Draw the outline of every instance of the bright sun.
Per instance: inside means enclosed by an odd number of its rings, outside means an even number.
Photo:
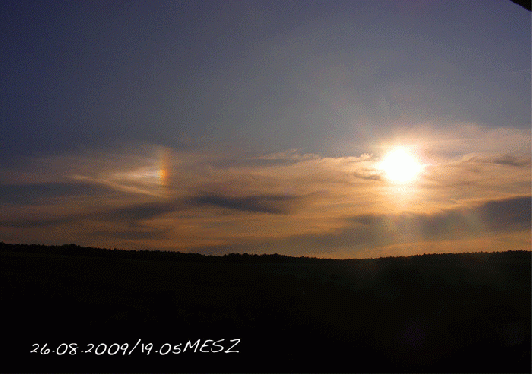
[[[395,183],[405,183],[413,181],[421,171],[423,167],[414,156],[404,148],[400,147],[392,150],[388,153],[380,164],[380,169],[384,171],[386,178]]]

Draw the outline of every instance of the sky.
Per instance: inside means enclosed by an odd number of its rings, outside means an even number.
[[[7,243],[66,244],[111,248],[169,250],[216,255],[247,252],[335,258],[371,258],[445,252],[531,250],[531,12],[507,0],[473,2],[468,0],[230,1],[49,1],[3,0],[0,5],[0,240]],[[408,155],[407,160],[397,156],[398,148]],[[393,179],[392,171],[406,178]]]

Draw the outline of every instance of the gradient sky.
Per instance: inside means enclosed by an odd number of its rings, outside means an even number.
[[[11,243],[75,244],[110,248],[175,250],[214,254],[241,252],[343,258],[360,258],[423,253],[531,249],[531,12],[509,1],[432,0],[356,1],[17,1],[3,0],[0,5],[0,241]],[[379,162],[398,145],[410,151],[424,167],[417,179],[399,185],[385,178]]]

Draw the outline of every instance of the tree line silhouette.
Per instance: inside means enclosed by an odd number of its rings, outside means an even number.
[[[448,253],[431,253],[417,254],[410,256],[390,256],[373,259],[333,259],[304,256],[292,256],[276,253],[270,254],[228,253],[221,256],[205,255],[198,253],[174,251],[165,251],[148,249],[142,250],[126,250],[115,248],[111,249],[94,247],[85,247],[74,244],[53,245],[35,244],[9,244],[0,241],[0,250],[5,251],[62,255],[73,256],[104,257],[108,258],[165,261],[169,260],[176,261],[209,262],[259,263],[317,263],[336,262],[340,261],[346,263],[367,260],[378,260],[383,263],[392,262],[403,260],[415,261],[421,258],[423,262],[440,261],[452,261],[457,258],[470,258],[476,256],[490,257],[503,255],[520,257],[529,255],[532,251],[520,250],[513,250],[498,252]]]

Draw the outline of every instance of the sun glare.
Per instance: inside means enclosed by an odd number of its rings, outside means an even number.
[[[409,151],[401,147],[394,149],[387,154],[380,165],[380,169],[384,172],[387,179],[395,183],[406,183],[411,182],[416,179],[423,167],[419,162]]]

